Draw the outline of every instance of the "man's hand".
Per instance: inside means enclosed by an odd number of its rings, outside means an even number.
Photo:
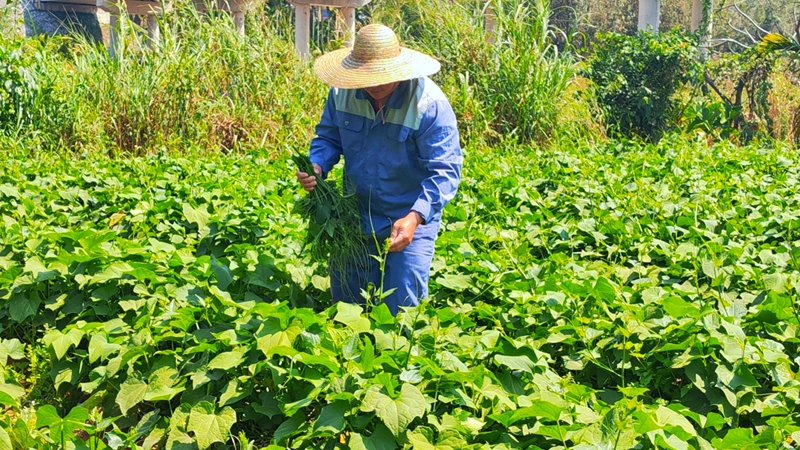
[[[300,183],[305,190],[309,192],[313,190],[317,183],[316,176],[305,173],[306,172],[297,171],[296,175]],[[321,175],[322,173],[321,167],[317,164],[313,163],[314,171],[317,175]]]
[[[417,226],[423,222],[422,216],[417,211],[411,211],[408,215],[394,222],[390,238],[390,243],[389,252],[399,252],[401,251],[411,244]]]

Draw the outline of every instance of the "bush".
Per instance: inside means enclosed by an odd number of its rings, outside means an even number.
[[[657,140],[668,127],[669,121],[679,115],[674,95],[680,86],[691,79],[695,73],[697,48],[694,38],[679,31],[675,30],[660,34],[642,31],[632,37],[615,34],[605,34],[600,36],[595,52],[588,65],[587,76],[596,84],[599,103],[605,109],[609,131],[616,132],[626,136],[635,135],[651,140]]]

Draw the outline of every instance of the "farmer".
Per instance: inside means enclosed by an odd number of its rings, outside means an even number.
[[[383,300],[396,316],[399,306],[415,306],[428,295],[428,279],[443,208],[455,195],[460,179],[462,157],[455,115],[445,95],[427,76],[437,73],[441,65],[431,57],[401,46],[393,31],[384,25],[369,25],[360,29],[355,38],[353,47],[334,51],[321,56],[315,63],[314,70],[321,79],[332,86],[316,134],[310,145],[310,158],[318,175],[326,176],[343,154],[345,180],[353,185],[358,198],[363,230],[370,242],[390,240],[384,274],[381,278],[380,261],[368,257],[369,267],[349,273],[330,271],[332,300],[363,304],[365,300],[360,293],[370,282],[386,291],[395,290]],[[313,175],[297,171],[297,177],[304,190],[312,191],[317,182]],[[371,244],[371,254],[379,254],[376,244]]]

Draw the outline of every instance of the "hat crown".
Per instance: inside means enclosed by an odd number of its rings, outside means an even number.
[[[377,24],[365,26],[359,30],[355,37],[352,51],[350,55],[351,58],[361,63],[368,63],[374,61],[397,57],[401,53],[401,49],[399,41],[395,33],[389,28],[383,25]]]

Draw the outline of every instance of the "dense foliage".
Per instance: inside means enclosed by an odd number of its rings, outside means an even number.
[[[44,448],[69,440],[91,448],[212,446],[232,440],[297,448],[431,448],[539,448],[615,446],[619,448],[781,448],[799,427],[797,279],[798,160],[784,148],[717,146],[713,149],[675,137],[654,146],[613,144],[558,150],[509,149],[471,155],[460,196],[447,209],[432,278],[432,300],[395,318],[382,306],[363,316],[359,308],[343,304],[327,307],[325,268],[311,263],[303,249],[304,227],[290,209],[301,196],[288,164],[252,156],[198,161],[160,156],[126,160],[15,156],[3,163],[0,182],[0,268],[3,386],[0,442]],[[532,164],[519,167],[519,150]]]
[[[444,69],[434,77],[453,102],[467,159],[459,195],[446,208],[431,275],[431,299],[394,317],[379,303],[372,308],[330,303],[327,269],[306,245],[310,224],[298,213],[309,198],[297,184],[290,155],[305,151],[327,90],[292,52],[288,16],[248,13],[247,36],[241,38],[224,15],[204,17],[180,5],[161,19],[162,42],[150,49],[131,20],[121,19],[121,43],[114,58],[86,41],[13,39],[0,41],[2,122],[0,173],[0,448],[67,449],[347,448],[360,449],[792,449],[800,442],[800,307],[800,238],[800,158],[795,148],[762,132],[745,147],[734,121],[746,114],[709,93],[679,88],[675,96],[689,102],[680,124],[667,102],[684,73],[669,67],[697,51],[680,35],[611,37],[588,66],[610,83],[593,85],[575,74],[580,67],[551,27],[547,1],[504,1],[491,45],[483,28],[482,1],[382,0],[367,8],[373,19],[391,25],[408,45],[439,56]],[[611,124],[653,138],[674,127],[655,144],[605,138],[602,119],[592,115],[596,102],[607,109]],[[757,100],[796,113],[790,96],[742,88],[742,102]],[[774,70],[775,88],[797,96],[790,71]],[[775,40],[778,63],[795,54],[796,41]],[[645,113],[643,122],[624,114],[625,107]],[[719,79],[720,93],[736,86]]]
[[[634,135],[653,140],[658,139],[680,113],[675,95],[681,85],[696,76],[696,58],[697,48],[689,37],[677,31],[657,34],[642,31],[633,36],[602,34],[596,45],[596,50],[588,66],[587,75],[597,86],[599,102],[606,112],[607,126],[613,131],[628,136]]]

